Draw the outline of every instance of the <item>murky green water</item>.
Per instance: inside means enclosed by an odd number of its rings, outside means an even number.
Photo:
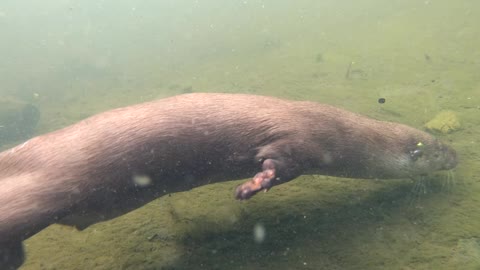
[[[232,193],[238,182],[215,184],[161,198],[120,218],[94,225],[81,232],[65,226],[53,225],[25,242],[27,255],[23,270],[44,269],[417,269],[480,269],[480,148],[478,135],[480,131],[480,5],[473,1],[379,1],[189,1],[70,1],[66,0],[30,1],[3,1],[0,5],[0,17],[2,61],[0,67],[0,95],[36,105],[42,114],[36,133],[40,134],[68,125],[95,113],[116,107],[188,92],[229,92],[271,95],[296,100],[311,100],[335,105],[379,119],[399,122],[420,128],[441,111],[453,110],[460,120],[461,130],[437,136],[451,143],[459,153],[460,163],[455,172],[456,185],[445,187],[445,174],[431,176],[422,196],[412,193],[413,180],[376,181],[304,176],[245,202],[235,201]],[[260,227],[266,231],[263,243],[254,242],[253,230]],[[379,98],[386,98],[384,105],[377,102]]]

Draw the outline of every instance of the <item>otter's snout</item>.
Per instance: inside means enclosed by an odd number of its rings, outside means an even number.
[[[454,168],[458,165],[458,160],[456,151],[452,148],[448,146],[443,146],[442,149],[443,154],[445,162],[443,164],[442,169],[445,170],[450,170]]]

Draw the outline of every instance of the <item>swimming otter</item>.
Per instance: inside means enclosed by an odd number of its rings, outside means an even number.
[[[22,241],[53,223],[67,224],[82,229],[94,223],[119,216],[166,194],[184,190],[214,182],[245,178],[256,174],[253,179],[237,187],[235,195],[239,199],[248,199],[257,192],[291,180],[302,174],[313,173],[358,178],[401,178],[454,168],[457,162],[455,151],[426,133],[404,125],[379,121],[327,105],[310,102],[295,102],[269,97],[239,94],[196,94],[182,95],[105,112],[91,117],[71,126],[30,140],[0,154],[0,269],[15,269],[23,262]]]

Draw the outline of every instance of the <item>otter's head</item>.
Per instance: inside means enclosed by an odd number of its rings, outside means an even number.
[[[413,168],[417,171],[422,171],[427,172],[443,170],[450,170],[456,167],[458,162],[457,159],[457,153],[449,146],[436,139],[429,142],[424,143],[419,140],[415,146],[408,151]]]
[[[422,134],[422,136],[415,136],[409,139],[405,146],[404,167],[406,174],[411,176],[427,174],[435,171],[448,170],[455,168],[458,162],[456,152],[454,149],[438,140],[427,134]]]
[[[371,173],[370,178],[381,178],[385,179],[413,177],[423,175],[442,170],[450,170],[456,167],[457,163],[457,155],[454,149],[426,132],[407,126],[399,124],[381,122],[384,128],[379,130],[374,141],[376,150],[370,151],[371,145],[367,150],[374,153],[375,158],[371,161],[367,161],[368,172]]]

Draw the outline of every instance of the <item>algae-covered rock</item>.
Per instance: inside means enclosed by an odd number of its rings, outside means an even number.
[[[461,126],[460,122],[455,112],[454,111],[446,110],[447,111],[442,111],[439,113],[431,120],[424,125],[426,129],[433,132],[437,132],[442,133],[444,134],[453,132],[458,130],[462,127]]]

